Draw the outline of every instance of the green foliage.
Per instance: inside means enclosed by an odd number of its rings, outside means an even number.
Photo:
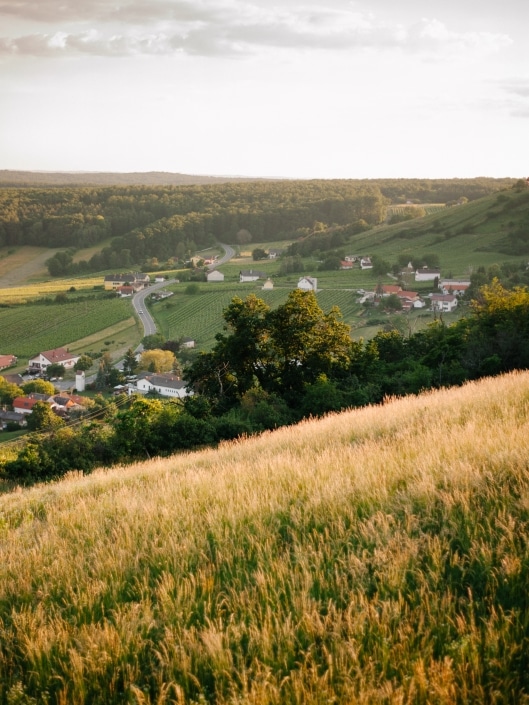
[[[93,360],[91,356],[85,353],[80,356],[79,360],[75,363],[74,368],[75,371],[86,371],[90,369],[93,363]]]
[[[262,260],[267,259],[268,256],[266,250],[265,250],[261,248],[255,248],[252,252],[252,258],[254,261],[258,261]]]
[[[30,431],[50,431],[58,428],[64,424],[64,421],[58,416],[54,412],[48,403],[41,401],[39,401],[33,406],[32,413],[27,416],[27,426]]]
[[[141,342],[145,350],[160,349],[165,342],[165,337],[160,333],[155,333],[143,337]]]
[[[21,387],[25,395],[32,393],[45,394],[51,396],[55,393],[55,387],[52,382],[41,379],[36,379],[23,383]]]

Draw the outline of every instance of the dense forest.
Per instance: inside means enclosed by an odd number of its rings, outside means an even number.
[[[379,224],[385,220],[387,206],[392,203],[450,202],[462,198],[471,200],[513,185],[514,179],[478,179],[460,180],[334,180],[234,182],[218,184],[175,186],[115,186],[24,188],[0,188],[0,247],[26,245],[65,248],[51,263],[50,273],[55,276],[131,266],[139,267],[151,258],[167,262],[218,242],[236,242],[238,232],[248,232],[254,241],[263,242],[303,236],[318,223],[327,226],[347,226],[356,231]],[[88,261],[73,262],[75,252],[79,249],[96,246],[101,243],[103,248]]]

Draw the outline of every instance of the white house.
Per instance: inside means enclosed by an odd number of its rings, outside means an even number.
[[[360,266],[362,270],[374,268],[371,260],[370,257],[362,257],[360,260]]]
[[[104,276],[104,284],[105,290],[115,290],[125,285],[129,285],[133,287],[135,291],[147,287],[150,282],[150,276],[145,273],[130,273],[112,274]]]
[[[62,364],[66,369],[70,369],[74,367],[75,363],[79,360],[80,356],[72,354],[64,346],[56,349],[42,352],[29,360],[28,365],[30,373],[40,372],[44,372],[50,364]]]
[[[299,289],[307,291],[312,291],[317,292],[317,278],[306,276],[299,279],[297,287]]]
[[[432,269],[425,267],[415,270],[415,282],[424,281],[434,281],[435,279],[440,277],[440,269]]]
[[[271,279],[269,277],[266,282],[264,284],[262,288],[265,290],[270,290],[274,288],[274,285]]]
[[[166,373],[154,373],[152,374],[144,375],[136,381],[136,386],[139,392],[146,393],[154,391],[163,396],[175,398],[182,398],[194,394],[187,391],[186,386],[187,383],[183,381],[178,377],[174,375]]]
[[[460,296],[464,295],[470,286],[471,282],[468,280],[442,279],[439,283],[439,288],[443,294],[452,294],[456,296]]]
[[[180,342],[180,346],[183,348],[191,349],[195,347],[195,341],[193,338],[187,337],[183,337]]]
[[[431,304],[432,310],[443,312],[451,312],[457,307],[458,303],[456,296],[451,294],[446,295],[444,294],[431,294]]]
[[[267,274],[256,270],[241,270],[240,273],[240,283],[247,282],[251,282],[259,280],[261,278],[267,278]]]
[[[220,282],[224,281],[225,275],[221,272],[220,271],[215,269],[207,272],[206,278],[208,282]]]

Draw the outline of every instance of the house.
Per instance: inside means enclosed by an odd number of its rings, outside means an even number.
[[[187,337],[183,337],[180,342],[180,347],[184,348],[191,349],[195,347],[195,341],[193,338]]]
[[[415,270],[415,282],[424,281],[434,281],[440,277],[440,269],[432,269],[425,267]]]
[[[174,375],[166,373],[153,373],[140,376],[136,383],[137,390],[144,393],[154,391],[161,395],[166,397],[181,398],[192,395],[192,392],[188,392],[186,387],[187,383],[183,381],[178,377]]]
[[[271,259],[276,259],[281,256],[284,252],[284,250],[282,249],[278,249],[270,248],[268,254],[268,258]]]
[[[80,358],[80,356],[72,354],[65,347],[61,347],[56,349],[42,352],[29,360],[28,367],[30,373],[38,373],[45,372],[48,366],[52,364],[61,364],[67,369],[73,368],[76,363]]]
[[[24,397],[17,397],[14,399],[12,404],[14,411],[20,414],[28,414],[32,413],[34,407],[38,402],[42,402],[49,403],[52,408],[56,405],[54,402],[50,403],[49,398],[42,395],[32,395]],[[36,397],[44,397],[42,398],[34,398]]]
[[[312,291],[317,292],[317,278],[306,276],[299,279],[297,287],[299,289],[307,291]]]
[[[17,362],[17,357],[14,355],[0,355],[0,370],[8,368],[15,365]]]
[[[398,285],[378,285],[375,290],[375,293],[383,297],[389,296],[393,294],[398,294],[402,292],[402,288]]]
[[[343,270],[352,270],[354,265],[352,261],[348,260],[342,260],[340,263],[340,269]]]
[[[26,414],[21,413],[14,411],[8,411],[0,409],[0,429],[5,429],[8,423],[15,423],[21,426],[27,426]]]
[[[149,285],[150,281],[150,275],[143,273],[123,273],[121,274],[112,274],[104,276],[104,284],[105,290],[115,290],[123,286],[132,286],[135,292]]]
[[[218,270],[214,269],[207,272],[206,277],[207,282],[220,282],[224,281],[225,277],[223,273]]]
[[[372,261],[371,261],[370,257],[364,257],[360,258],[360,266],[362,270],[368,269],[372,269],[373,267]]]
[[[135,290],[133,286],[126,285],[115,288],[117,293],[118,293],[120,297],[132,297],[135,292]]]
[[[256,281],[262,278],[264,279],[267,278],[267,274],[256,270],[243,270],[239,272],[240,279],[240,283],[247,282],[251,282]]]
[[[444,295],[446,294],[431,294],[431,306],[432,310],[436,311],[445,312],[451,312],[457,307],[458,303],[456,296],[452,294]]]
[[[443,279],[439,283],[439,288],[444,295],[451,294],[457,296],[461,296],[465,294],[471,284],[470,280]]]
[[[161,283],[165,282],[165,276],[161,275],[157,275],[159,276],[155,276],[155,283]]]
[[[266,282],[264,284],[262,288],[264,289],[262,290],[270,290],[274,288],[274,285],[271,279],[269,277]]]

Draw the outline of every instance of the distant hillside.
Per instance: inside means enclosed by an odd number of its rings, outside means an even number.
[[[443,274],[463,275],[480,265],[489,266],[513,259],[526,258],[529,253],[529,187],[509,188],[464,204],[433,208],[427,215],[391,225],[385,224],[350,236],[344,228],[347,237],[345,246],[350,253],[377,255],[391,265],[400,257],[410,259],[426,254],[438,254]],[[314,233],[312,243],[309,238],[295,248],[303,255],[309,254],[316,248],[321,250],[325,237],[320,233]]]
[[[164,185],[193,185],[216,184],[235,182],[248,182],[260,180],[266,180],[246,177],[218,177],[202,175],[191,175],[167,172],[132,172],[128,173],[100,172],[52,172],[0,170],[0,187],[11,186],[21,187],[82,186],[96,185],[101,186],[116,186],[139,185],[153,186]]]
[[[529,474],[528,372],[515,374],[352,411],[208,450],[106,471],[0,497],[0,698],[7,703],[205,703],[209,704],[352,703],[452,704],[493,702],[499,705],[526,702],[528,692]]]

